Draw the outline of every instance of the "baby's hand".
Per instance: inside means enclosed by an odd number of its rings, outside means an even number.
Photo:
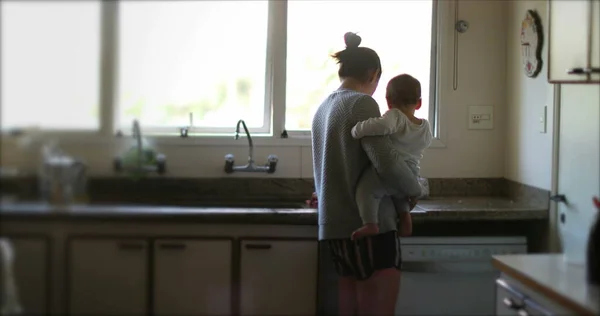
[[[317,194],[315,193],[313,193],[311,198],[310,200],[306,200],[305,202],[307,206],[307,207],[312,208],[318,208],[318,201]]]
[[[352,233],[351,238],[352,240],[356,240],[367,236],[373,235],[377,235],[379,232],[378,224],[370,223],[364,225]]]
[[[408,200],[409,206],[409,210],[411,210],[412,211],[417,204],[418,202],[418,197],[409,197]]]

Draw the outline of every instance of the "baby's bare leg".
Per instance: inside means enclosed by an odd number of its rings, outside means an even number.
[[[359,214],[364,225],[354,231],[350,238],[353,240],[371,235],[375,235],[379,233],[378,218],[379,205],[384,194],[385,194],[385,190],[382,186],[376,173],[371,167],[370,169],[365,170],[359,180],[356,191],[356,202],[359,210]]]
[[[400,236],[405,237],[412,235],[412,221],[410,213],[410,210],[414,207],[411,202],[410,198],[398,195],[393,195],[392,199],[398,218],[398,232]]]

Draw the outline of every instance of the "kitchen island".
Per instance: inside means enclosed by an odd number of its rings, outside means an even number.
[[[585,266],[567,263],[562,254],[531,254],[529,255],[501,255],[493,257],[493,265],[503,274],[498,280],[498,315],[517,314],[521,310],[526,313],[535,315],[540,314],[563,315],[600,315],[600,287],[586,283]]]

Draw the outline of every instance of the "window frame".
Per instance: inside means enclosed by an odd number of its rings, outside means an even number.
[[[311,131],[285,130],[286,97],[287,18],[288,0],[268,0],[267,46],[266,51],[264,125],[258,128],[249,128],[257,145],[271,146],[310,146]],[[86,143],[105,144],[115,142],[115,134],[119,131],[117,103],[118,93],[118,80],[117,76],[119,64],[118,55],[119,27],[119,1],[101,1],[100,36],[100,89],[99,93],[100,115],[100,126],[98,130],[43,130],[42,138],[57,138],[64,142],[81,142],[84,138]],[[161,145],[189,146],[206,145],[216,145],[247,146],[246,142],[233,140],[235,126],[228,128],[214,128],[190,127],[188,137],[181,138],[178,129],[186,126],[153,128],[143,127],[145,122],[141,121],[142,134]],[[432,0],[432,20],[429,119],[433,128],[434,140],[432,147],[445,147],[440,129],[439,72],[440,59],[439,48],[441,43],[439,26],[441,17],[439,13],[440,0]],[[124,136],[131,135],[131,130],[119,130]],[[6,138],[7,132],[2,130],[2,138]],[[287,137],[283,137],[283,131],[287,132]]]

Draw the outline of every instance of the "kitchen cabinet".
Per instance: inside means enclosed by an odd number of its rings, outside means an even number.
[[[318,259],[318,242],[314,240],[286,240],[246,239],[241,241],[241,266],[240,285],[241,289],[240,310],[240,315],[314,315],[316,311],[317,271]]]
[[[600,1],[594,0],[578,0],[562,1],[548,0],[548,60],[548,78],[550,83],[600,83]]]
[[[141,239],[127,238],[123,239],[113,238],[73,238],[68,243],[68,273],[67,278],[68,312],[72,315],[138,315],[147,314],[148,263],[148,241]]]
[[[232,279],[232,239],[226,239],[211,240],[205,239],[157,239],[154,244],[154,285],[153,291],[154,299],[154,314],[160,315],[231,315]]]
[[[8,237],[14,252],[14,275],[19,301],[25,314],[36,315],[46,314],[48,310],[48,294],[49,252],[48,239],[41,237],[18,237],[14,238]]]

